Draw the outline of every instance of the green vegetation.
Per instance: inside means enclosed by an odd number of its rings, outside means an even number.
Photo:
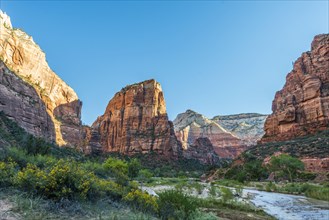
[[[328,146],[329,138],[329,129],[321,131],[314,134],[296,138],[292,140],[277,142],[265,143],[259,144],[246,151],[252,155],[256,155],[258,159],[263,159],[270,155],[272,155],[276,152],[282,152],[290,155],[296,157],[313,157],[322,158],[329,157],[329,150]]]
[[[43,205],[45,203],[53,204],[50,206],[71,206],[68,204],[78,204],[82,205],[87,204],[92,207],[101,201],[110,201],[111,204],[120,204],[136,211],[141,211],[149,216],[154,216],[151,218],[162,217],[163,207],[159,204],[168,204],[165,198],[160,199],[138,189],[138,183],[134,180],[138,180],[142,183],[150,182],[151,178],[154,174],[141,161],[138,157],[132,158],[128,158],[110,155],[104,155],[100,157],[90,156],[83,155],[72,149],[58,147],[54,144],[48,143],[42,139],[34,137],[28,134],[15,123],[5,117],[4,113],[0,113],[0,140],[1,144],[0,165],[0,190],[4,192],[19,192],[27,197],[21,197],[20,200],[25,201],[29,200],[33,203],[35,198],[39,198]],[[40,212],[40,220],[48,215],[40,210],[33,209],[36,213]],[[200,217],[203,215],[201,210],[197,210],[196,215]],[[168,166],[164,168],[172,171],[173,166]],[[18,214],[24,211],[17,208]],[[180,165],[176,163],[176,169],[177,171]],[[156,172],[161,172],[163,168],[159,168]],[[33,215],[25,211],[24,215]],[[144,219],[144,215],[140,218],[131,218],[134,219]],[[120,220],[120,216],[112,218]],[[63,201],[67,201],[67,204],[62,205]],[[99,218],[103,215],[101,210]],[[49,213],[56,213],[54,210]],[[176,204],[181,207],[184,205]]]
[[[270,163],[269,166],[269,170],[270,170],[276,174],[276,176],[281,177],[289,178],[290,182],[292,182],[296,178],[299,171],[303,171],[304,170],[304,166],[303,162],[298,159],[285,154],[280,154],[282,155],[271,157]]]
[[[77,219],[82,220],[97,219],[120,220],[152,220],[156,218],[150,214],[131,209],[126,204],[117,202],[109,199],[101,199],[94,201],[90,201],[86,200],[82,201],[78,201],[63,199],[60,201],[55,201],[38,196],[16,189],[7,187],[5,188],[0,188],[0,198],[5,198],[4,203],[8,208],[2,207],[4,212],[0,212],[0,218],[9,219],[29,219],[33,220],[56,219]]]
[[[179,190],[169,190],[161,193],[159,193],[159,212],[163,219],[189,219],[196,210],[197,208],[197,203],[196,199],[186,194]]]
[[[269,192],[276,192],[290,194],[304,195],[311,198],[322,200],[329,201],[329,186],[327,185],[323,185],[307,183],[285,183],[287,184],[281,183],[277,184],[279,183],[267,182],[269,183],[264,183],[265,187],[261,184],[259,183],[257,187],[260,190],[264,190],[264,189]]]
[[[246,153],[241,155],[241,156],[245,162],[245,163],[241,165],[233,166],[227,170],[224,174],[224,178],[234,180],[241,182],[242,183],[248,181],[258,181],[263,180],[267,178],[269,174],[268,169],[262,165],[262,161],[257,159],[254,155]]]

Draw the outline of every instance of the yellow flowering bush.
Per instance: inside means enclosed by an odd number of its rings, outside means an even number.
[[[91,173],[79,168],[77,163],[72,161],[59,160],[50,170],[48,174],[48,179],[47,177],[48,182],[45,191],[46,197],[55,198],[71,198],[75,196],[83,198],[87,198],[86,197],[92,185],[92,181],[95,181],[95,174]]]
[[[10,159],[9,161],[5,162],[0,162],[0,186],[7,186],[11,184],[13,180],[13,178],[15,174],[17,164],[13,161]]]
[[[47,173],[39,168],[32,164],[27,164],[27,166],[20,171],[19,171],[15,177],[14,183],[24,189],[27,190],[40,193],[40,192],[44,192],[45,189],[47,184]]]
[[[137,189],[130,192],[123,198],[123,200],[135,206],[135,208],[137,208],[144,211],[148,211],[150,212],[157,213],[158,209],[158,205],[156,197],[150,195]]]

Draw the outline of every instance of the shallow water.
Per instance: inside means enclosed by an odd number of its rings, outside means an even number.
[[[267,213],[272,216],[280,220],[329,220],[329,202],[308,198],[304,196],[300,196],[287,194],[277,193],[261,191],[254,189],[244,189],[242,197],[246,200],[252,203],[256,206],[262,209]],[[153,187],[143,187],[142,191],[143,190],[148,192],[149,194],[156,195],[156,191],[157,192],[174,188],[173,186],[160,185]],[[208,196],[208,191],[206,188],[199,196],[204,198]]]
[[[244,189],[243,194],[251,199],[248,199],[256,206],[262,208],[266,212],[271,215],[280,220],[329,220],[329,202],[322,201],[309,198],[302,196],[291,195],[285,194],[268,192],[260,191],[252,189]]]

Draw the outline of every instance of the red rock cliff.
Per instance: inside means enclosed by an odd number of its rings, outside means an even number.
[[[164,97],[160,84],[154,80],[150,80],[128,86],[124,88],[114,96],[107,106],[105,113],[94,122],[91,129],[90,146],[92,151],[115,152],[119,152],[125,154],[129,154],[155,152],[169,156],[171,155],[176,156],[179,149],[178,143],[174,134],[173,125],[168,119]]]
[[[57,75],[50,69],[46,60],[45,54],[37,44],[33,41],[32,37],[21,30],[13,28],[9,17],[0,10],[0,103],[0,111],[4,111],[7,116],[14,120],[28,132],[36,136],[42,137],[50,141],[54,141],[60,145],[79,145],[82,141],[82,127],[80,117],[82,104],[73,89],[69,86]]]
[[[273,113],[268,117],[265,123],[265,134],[261,141],[262,143],[269,142],[287,140],[300,136],[314,133],[320,130],[324,130],[329,128],[329,34],[316,35],[311,46],[311,51],[303,53],[295,62],[292,71],[286,76],[286,83],[282,89],[276,93],[272,106]]]

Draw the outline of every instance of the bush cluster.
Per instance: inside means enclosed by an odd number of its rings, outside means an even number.
[[[2,161],[0,161],[0,186],[9,186],[13,182],[13,178],[16,172],[17,163],[11,160],[10,160],[6,162]]]
[[[157,213],[158,211],[158,205],[156,197],[150,195],[137,189],[130,192],[123,198],[124,200],[125,201],[129,203],[136,208],[140,210],[153,213]]]
[[[196,199],[192,197],[187,195],[183,192],[179,190],[170,190],[159,193],[158,203],[159,207],[159,215],[164,219],[190,219],[190,218],[194,213],[197,209],[197,203]]]

